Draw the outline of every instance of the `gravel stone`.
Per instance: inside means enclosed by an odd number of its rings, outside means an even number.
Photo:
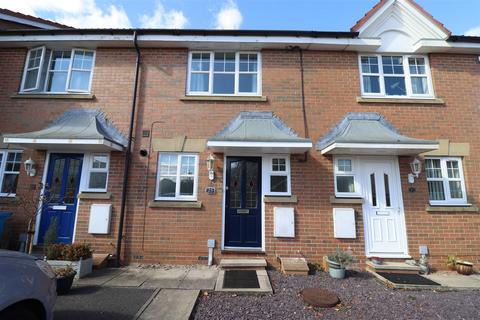
[[[193,319],[236,319],[240,320],[261,319],[291,320],[298,319],[405,319],[480,319],[480,291],[468,291],[446,292],[430,290],[413,291],[409,290],[393,290],[380,283],[366,272],[347,272],[347,279],[332,279],[327,273],[321,272],[309,276],[285,275],[275,271],[268,271],[274,293],[266,295],[246,295],[216,292],[199,296],[193,315]],[[331,291],[339,296],[341,303],[334,308],[326,309],[317,309],[307,305],[303,300],[300,292],[305,288],[322,288]]]

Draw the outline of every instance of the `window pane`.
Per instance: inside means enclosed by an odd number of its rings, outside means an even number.
[[[27,68],[38,68],[40,64],[41,58],[42,49],[40,48],[30,52],[30,54]]]
[[[252,93],[257,92],[257,75],[255,74],[240,74],[239,77],[239,92],[243,92]]]
[[[423,58],[409,58],[410,73],[413,75],[414,74],[425,74],[425,59]]]
[[[214,71],[229,72],[234,72],[235,70],[235,53],[215,53],[214,60]]]
[[[345,172],[351,172],[352,170],[352,164],[350,159],[339,159],[338,162],[338,171]]]
[[[71,55],[70,51],[54,51],[53,50],[51,63],[50,70],[61,71],[67,71],[69,67],[70,63],[70,55]]]
[[[56,203],[60,201],[62,182],[65,163],[65,159],[56,159],[53,168],[53,174],[51,179],[50,192],[50,198],[51,202]]]
[[[371,191],[372,205],[375,206],[377,205],[377,201],[376,186],[375,175],[373,172],[370,176],[371,187]]]
[[[426,159],[425,163],[426,165],[426,172],[427,178],[442,178],[442,174],[441,170],[440,159]]]
[[[99,169],[103,169],[107,168],[107,164],[108,158],[107,156],[102,156],[98,155],[93,157],[93,163],[92,168]]]
[[[272,171],[286,171],[286,160],[283,158],[276,158],[272,159]]]
[[[240,161],[232,161],[230,164],[230,173],[229,194],[230,200],[229,202],[230,208],[241,208],[241,172],[242,170]]]
[[[445,196],[444,192],[443,181],[428,181],[428,186],[429,200],[445,200]]]
[[[193,196],[194,184],[194,178],[192,177],[181,177],[180,180],[180,195],[185,196]]]
[[[64,203],[71,204],[75,202],[76,196],[77,187],[80,179],[81,164],[82,164],[81,160],[77,159],[71,159],[69,162],[68,172],[64,195]]]
[[[181,169],[180,174],[185,175],[193,175],[195,170],[195,157],[193,156],[182,156],[181,159]]]
[[[50,72],[49,75],[47,91],[52,92],[65,92],[67,77],[67,72]]]
[[[209,74],[207,73],[193,73],[191,74],[190,85],[190,91],[195,92],[208,92],[209,90]]]
[[[288,191],[287,186],[287,176],[271,176],[270,179],[270,191],[273,192],[286,192]]]
[[[406,93],[405,81],[404,77],[385,77],[385,90],[387,95],[403,96],[407,94]]]
[[[213,93],[220,94],[233,94],[234,92],[234,84],[235,78],[234,74],[214,74],[213,85]]]
[[[32,70],[27,71],[26,76],[24,88],[27,89],[31,89],[36,87],[37,77],[39,69],[34,69]]]
[[[21,163],[22,153],[18,152],[9,152],[7,156],[6,162],[5,171],[12,172],[18,172],[20,171]]]
[[[106,188],[107,174],[106,172],[91,172],[90,175],[89,184],[89,188],[92,189],[104,189]]]
[[[191,70],[194,71],[209,71],[210,69],[210,54],[208,53],[195,53],[193,54],[192,55],[192,63]]]
[[[461,182],[459,181],[449,181],[450,193],[451,198],[454,199],[463,198],[463,195],[461,187]]]
[[[11,193],[16,193],[17,186],[18,180],[18,174],[9,174],[5,173],[1,192],[4,193],[10,194]]]
[[[75,69],[91,70],[93,63],[93,52],[89,52],[81,50],[75,50],[73,63],[72,66]]]
[[[159,188],[159,196],[162,197],[175,197],[176,183],[176,177],[163,177],[160,179]]]
[[[177,173],[177,155],[171,154],[162,154],[160,158],[160,174],[163,175],[176,175]]]
[[[458,161],[446,161],[447,168],[448,178],[460,178],[460,174]]]
[[[384,56],[382,57],[383,69],[385,74],[402,74],[404,73],[403,68],[403,57],[399,56]]]
[[[377,73],[379,72],[378,63],[378,58],[376,57],[363,57],[361,58],[362,72],[365,73]]]
[[[255,54],[240,54],[240,58],[239,67],[240,72],[257,72],[258,67],[257,62],[257,55]]]
[[[337,192],[347,193],[351,193],[355,192],[354,180],[354,176],[338,176],[336,177],[337,185]]]
[[[413,77],[411,78],[412,84],[412,90],[413,94],[428,94],[428,90],[427,79],[426,77]]]
[[[363,76],[363,84],[364,92],[367,93],[380,93],[380,89],[379,78],[378,76]]]
[[[89,71],[71,71],[71,76],[70,85],[69,89],[73,90],[88,91],[89,89],[91,72]]]
[[[386,206],[389,207],[391,206],[390,192],[389,187],[389,176],[386,174],[384,174],[384,184],[385,192]]]
[[[246,193],[246,208],[257,208],[258,188],[258,183],[259,164],[256,162],[246,161],[246,187],[245,185]]]

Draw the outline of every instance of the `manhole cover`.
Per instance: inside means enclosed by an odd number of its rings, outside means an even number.
[[[226,270],[224,275],[223,288],[231,289],[248,288],[261,288],[258,281],[257,274],[255,270]]]
[[[305,288],[301,293],[303,298],[305,302],[314,307],[320,307],[324,308],[333,307],[339,303],[340,303],[340,300],[336,294],[327,290],[322,289],[318,288]]]
[[[400,284],[421,285],[429,285],[440,286],[440,284],[421,276],[417,274],[411,274],[391,273],[387,273],[377,272],[377,274],[378,274],[384,278],[396,284]]]

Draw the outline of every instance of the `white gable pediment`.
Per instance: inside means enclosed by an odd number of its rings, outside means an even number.
[[[408,0],[389,0],[358,29],[360,38],[377,38],[381,39],[382,45],[377,51],[382,52],[415,52],[415,46],[419,41],[426,40],[446,40],[449,35],[446,31],[435,23]]]

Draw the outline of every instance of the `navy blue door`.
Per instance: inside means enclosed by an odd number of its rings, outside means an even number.
[[[225,246],[230,247],[261,247],[262,243],[261,212],[261,158],[255,157],[227,157],[226,170],[226,187],[225,210]]]
[[[57,242],[62,243],[71,243],[72,241],[74,227],[76,214],[77,198],[79,187],[83,158],[83,154],[55,154],[50,154],[50,159],[46,181],[47,191],[46,195],[49,200],[48,204],[44,206],[42,213],[40,225],[38,242],[43,243],[45,234],[50,224],[51,220],[55,217],[57,218]]]

